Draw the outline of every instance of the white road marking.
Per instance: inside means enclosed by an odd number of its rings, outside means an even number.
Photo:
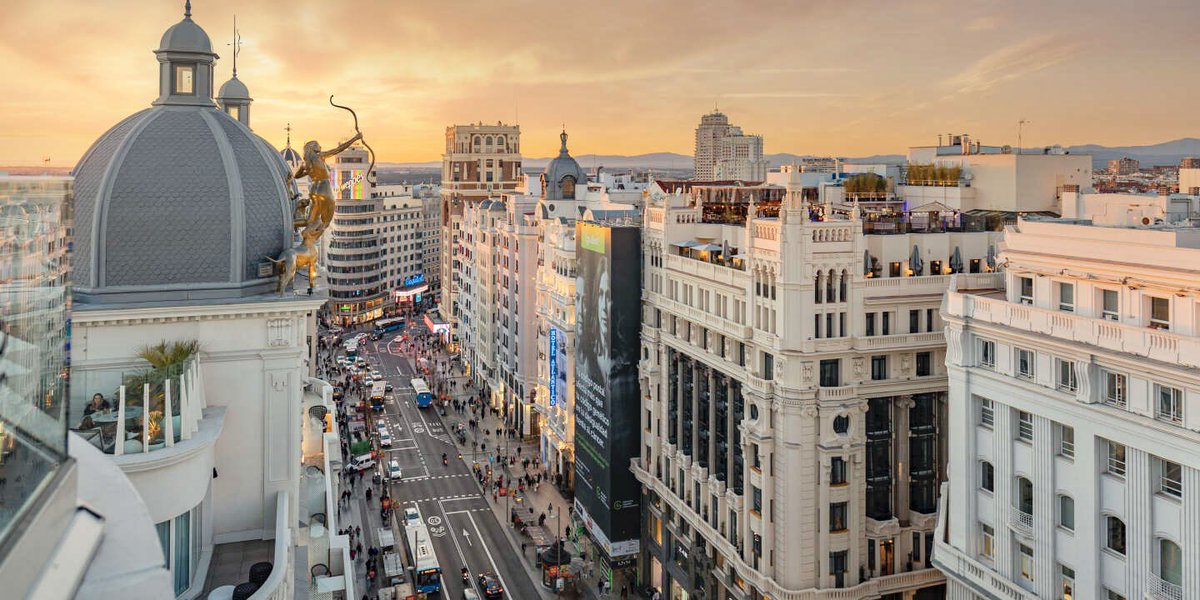
[[[496,564],[488,546],[479,529],[473,517],[473,515],[468,513],[467,517],[471,522],[472,526],[475,530],[477,536],[480,540],[484,550],[487,555],[492,567],[492,571],[500,581],[501,585],[504,589],[509,590],[511,595],[511,589],[504,580],[502,575]]]

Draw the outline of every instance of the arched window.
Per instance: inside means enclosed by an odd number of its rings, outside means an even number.
[[[493,144],[493,140],[492,136],[487,136],[485,139],[485,146],[492,146]]]
[[[848,280],[849,278],[847,270],[843,270],[841,274],[839,290],[839,301],[844,302],[848,301]]]
[[[1126,546],[1125,525],[1122,520],[1114,516],[1107,516],[1105,520],[1106,521],[1105,536],[1105,547],[1123,556],[1126,552]]]
[[[473,144],[476,148],[480,147],[482,140],[481,136],[477,136],[479,135],[473,137]]]
[[[503,148],[505,145],[505,137],[503,136],[497,136],[495,139],[495,143],[497,147]]]
[[[561,190],[561,195],[563,199],[575,199],[575,186],[576,182],[574,177],[568,176],[563,178],[560,188]]]
[[[1177,586],[1182,586],[1182,552],[1179,546],[1174,542],[1164,538],[1160,538],[1158,546],[1159,555],[1158,560],[1158,575],[1160,579]]]
[[[828,271],[826,282],[826,298],[827,302],[838,302],[835,293],[836,277],[835,273],[832,269]]]
[[[1017,490],[1016,505],[1019,511],[1024,514],[1029,515],[1033,515],[1033,486],[1031,481],[1024,477],[1017,477]]]
[[[819,304],[823,302],[823,272],[818,272],[815,278],[814,293],[814,299],[815,303]]]

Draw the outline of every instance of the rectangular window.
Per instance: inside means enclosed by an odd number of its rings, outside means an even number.
[[[1033,303],[1033,279],[1030,277],[1019,277],[1019,290],[1020,294],[1018,299],[1021,304],[1032,305]]]
[[[830,575],[837,575],[845,573],[847,568],[847,551],[830,552]]]
[[[932,371],[932,357],[930,352],[918,352],[916,355],[916,376],[930,376]]]
[[[1075,528],[1074,501],[1070,496],[1060,495],[1058,498],[1058,525],[1073,532]]]
[[[969,273],[981,273],[981,259],[969,259]]]
[[[840,457],[833,457],[831,460],[831,466],[830,481],[831,485],[841,485],[847,483],[846,476],[846,463],[844,459]]]
[[[990,559],[994,558],[994,532],[992,527],[985,524],[980,524],[980,555],[985,558]]]
[[[1023,544],[1018,544],[1019,564],[1019,570],[1021,578],[1027,582],[1032,583],[1034,575],[1033,558],[1033,549]]]
[[[1125,375],[1109,371],[1103,371],[1104,391],[1104,401],[1108,404],[1121,408],[1126,407],[1127,397],[1127,379]]]
[[[764,352],[763,357],[763,378],[767,380],[773,380],[773,355]]]
[[[174,71],[174,93],[180,95],[195,95],[195,84],[194,79],[196,66],[193,64],[176,64]]]
[[[889,277],[901,277],[901,262],[889,262]]]
[[[1034,436],[1034,431],[1033,414],[1023,411],[1018,411],[1018,438],[1027,441],[1032,441]]]
[[[920,324],[920,315],[919,310],[914,309],[909,311],[909,333],[918,333]]]
[[[1115,591],[1106,589],[1105,591],[1106,593],[1104,600],[1126,600],[1125,596]]]
[[[987,428],[992,428],[994,424],[994,413],[992,401],[988,399],[980,398],[979,401],[979,416],[978,423]]]
[[[819,365],[820,371],[820,387],[836,387],[840,385],[840,359],[828,359],[820,361]]]
[[[1064,565],[1059,564],[1059,587],[1058,598],[1065,600],[1072,600],[1076,597],[1074,593],[1075,581],[1075,575],[1074,570]]]
[[[1114,290],[1101,290],[1102,318],[1114,321],[1119,321],[1119,300],[1118,292]]]
[[[873,381],[887,380],[887,355],[881,355],[879,356],[873,356],[871,360],[871,377]]]
[[[1167,298],[1160,298],[1152,297],[1150,300],[1150,321],[1149,325],[1151,328],[1169,330],[1170,328],[1170,300]]]
[[[760,488],[752,485],[752,511],[761,515],[762,505],[762,492]]]
[[[994,467],[990,462],[984,461],[980,461],[980,488],[989,492],[994,492]]]
[[[926,309],[926,331],[930,332],[934,331],[935,321],[935,316],[934,309]]]
[[[1060,282],[1057,284],[1058,292],[1058,307],[1060,311],[1069,312],[1074,312],[1075,305],[1074,294],[1074,284],[1070,283]]]
[[[834,533],[847,530],[847,503],[834,503],[830,505],[829,528],[829,532]]]
[[[865,321],[866,336],[875,336],[875,313],[867,313],[865,316],[866,320]]]
[[[1126,459],[1125,446],[1111,441],[1107,443],[1107,461],[1106,472],[1113,475],[1124,478],[1126,471]]]
[[[1155,396],[1155,415],[1157,419],[1177,424],[1183,423],[1183,395],[1182,390],[1175,388],[1158,384],[1154,384]]]
[[[979,344],[980,358],[980,365],[990,369],[995,368],[995,342],[991,340],[980,340]]]
[[[1182,475],[1181,466],[1177,463],[1161,459],[1157,459],[1157,466],[1159,482],[1158,489],[1163,494],[1177,498],[1182,498]]]
[[[1074,431],[1072,427],[1060,424],[1056,424],[1058,443],[1058,454],[1067,458],[1073,459],[1075,455],[1074,440]]]
[[[1074,362],[1066,359],[1056,358],[1056,386],[1060,391],[1072,392],[1076,391],[1078,385]]]
[[[890,335],[890,312],[882,312],[882,321],[881,334],[887,336],[885,335]]]
[[[1035,355],[1033,351],[1024,349],[1016,349],[1017,375],[1018,377],[1031,380],[1035,378]]]

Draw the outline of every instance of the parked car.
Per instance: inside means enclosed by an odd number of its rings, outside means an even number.
[[[401,468],[396,460],[391,460],[388,465],[388,477],[390,481],[400,481],[402,478]]]
[[[376,423],[375,423],[377,430],[385,430],[387,427],[386,421],[381,418],[376,420]]]
[[[353,458],[347,466],[347,470],[354,471],[360,471],[372,468],[375,464],[374,458],[369,454],[365,454]]]
[[[379,434],[380,444],[381,447],[391,447],[393,442],[392,438],[390,434],[386,428],[379,430]]]

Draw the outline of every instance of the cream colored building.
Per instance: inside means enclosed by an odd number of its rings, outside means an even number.
[[[930,564],[939,483],[945,479],[946,380],[939,303],[953,271],[987,270],[989,250],[999,234],[991,232],[936,231],[864,236],[859,207],[813,220],[818,213],[796,172],[781,201],[731,207],[727,212],[707,211],[682,191],[650,194],[644,220],[643,360],[640,366],[645,412],[642,457],[632,466],[643,487],[642,579],[669,598],[940,598],[942,577]]]

